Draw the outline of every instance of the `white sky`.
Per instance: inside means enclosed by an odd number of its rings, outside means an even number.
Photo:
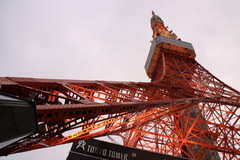
[[[197,56],[197,61],[217,77],[234,88],[240,91],[240,67],[239,63],[240,59],[240,30],[240,0],[172,0],[116,0],[112,1],[108,0],[90,0],[86,1],[76,0],[21,0],[17,1],[9,0],[0,0],[0,76],[71,79],[92,80],[148,81],[144,68],[145,61],[149,51],[152,32],[150,25],[151,12],[152,10],[164,20],[165,24],[179,36],[184,41],[192,43],[195,49]],[[43,160],[51,160],[49,159],[65,160],[68,154],[71,144],[17,154],[6,157],[0,157],[0,160],[4,159],[9,160]]]

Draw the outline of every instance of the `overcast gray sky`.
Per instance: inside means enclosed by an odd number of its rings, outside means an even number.
[[[148,81],[144,68],[145,61],[149,51],[152,32],[150,25],[151,9],[164,20],[165,24],[179,36],[184,41],[191,42],[195,49],[197,55],[196,60],[217,77],[234,88],[240,91],[240,85],[239,81],[240,77],[240,45],[239,41],[240,33],[240,1],[238,0],[162,0],[92,0],[83,1],[79,0],[21,0],[17,1],[9,0],[0,0],[0,76],[47,78],[94,80]],[[51,160],[49,159],[65,160],[68,154],[71,144],[17,154],[6,157],[1,157],[0,159],[13,160]]]

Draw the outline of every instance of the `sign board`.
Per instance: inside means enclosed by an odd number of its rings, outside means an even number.
[[[94,139],[90,139],[88,140],[84,140],[76,142],[74,142],[67,158],[67,160],[187,160],[187,158],[184,158],[167,155],[138,149],[124,146],[110,143]]]

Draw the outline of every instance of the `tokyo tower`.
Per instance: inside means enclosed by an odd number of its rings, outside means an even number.
[[[123,145],[160,153],[165,154],[199,160],[240,159],[240,92],[232,88],[213,75],[195,60],[196,55],[191,43],[185,42],[180,39],[171,31],[165,26],[163,20],[152,11],[151,23],[151,27],[153,31],[153,40],[145,66],[146,73],[152,82],[95,81],[54,79],[29,78],[13,77],[0,77],[0,91],[12,95],[33,101],[36,103],[39,131],[0,150],[0,156],[21,152],[83,140],[109,135],[119,135],[123,140]],[[66,134],[73,129],[75,133]]]

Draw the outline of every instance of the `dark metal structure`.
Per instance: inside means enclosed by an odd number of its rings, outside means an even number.
[[[38,132],[38,124],[36,110],[36,106],[34,102],[23,99],[6,94],[0,92],[0,145],[0,149],[4,148],[5,147],[26,137]]]

